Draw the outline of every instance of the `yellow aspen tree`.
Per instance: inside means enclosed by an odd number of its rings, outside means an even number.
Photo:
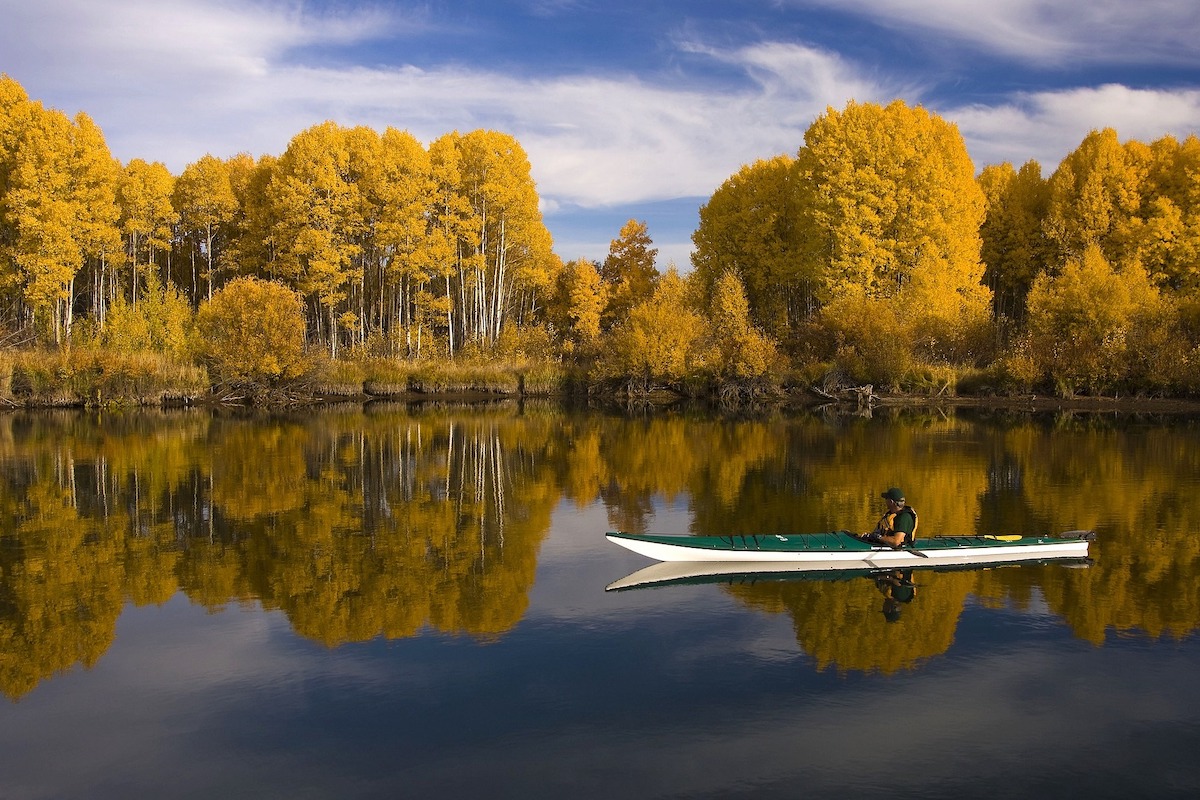
[[[424,316],[417,313],[419,293],[424,292],[435,276],[435,251],[429,246],[427,231],[434,192],[431,163],[427,152],[410,132],[387,128],[381,138],[381,162],[377,177],[367,189],[380,210],[374,233],[379,283],[379,307],[375,324],[380,328],[402,330],[409,350],[422,338],[421,322]],[[432,296],[423,303],[430,312],[438,305]]]
[[[785,337],[792,325],[813,313],[818,305],[819,275],[805,274],[801,268],[807,264],[799,258],[798,224],[800,212],[796,159],[785,155],[745,166],[723,183],[700,210],[699,224],[692,237],[695,248],[691,258],[695,274],[702,285],[706,303],[710,300],[716,282],[728,270],[735,271],[744,284],[752,321],[779,340]]]
[[[1185,296],[1194,295],[1200,288],[1200,189],[1194,177],[1200,173],[1200,140],[1193,134],[1181,143],[1173,137],[1164,137],[1145,147],[1136,141],[1125,144],[1127,154],[1136,154],[1148,164],[1137,213],[1128,223],[1125,259],[1135,259],[1143,264],[1154,280],[1163,288]]]
[[[1122,244],[1121,235],[1141,204],[1141,185],[1144,174],[1136,159],[1132,159],[1119,141],[1115,130],[1107,128],[1089,133],[1077,148],[1064,159],[1048,180],[1049,199],[1043,228],[1054,247],[1058,267],[1071,258],[1079,259],[1092,244],[1098,246],[1106,258],[1116,257]]]
[[[539,207],[539,200],[527,155],[514,137],[496,131],[478,130],[464,135],[448,134],[442,147],[451,146],[457,151],[458,191],[470,208],[469,221],[457,231],[462,254],[459,260],[459,326],[463,339],[489,348],[494,345],[507,318],[513,314],[518,325],[537,312],[550,293],[557,260],[553,257],[551,236],[545,227]]]
[[[304,296],[311,298],[323,314],[318,319],[318,330],[323,330],[332,357],[336,359],[339,339],[339,311],[353,286],[359,283],[360,262],[356,260],[362,249],[360,237],[365,225],[359,185],[352,165],[347,130],[328,120],[295,136],[280,160],[268,190],[274,222],[272,233],[278,253],[276,267],[281,276]]]
[[[564,349],[570,352],[589,352],[601,334],[601,318],[607,303],[607,288],[600,276],[597,263],[587,259],[578,259],[566,263],[557,280],[558,287],[552,311],[551,319],[558,328],[563,342]]]
[[[714,287],[708,315],[711,336],[708,361],[708,365],[720,381],[728,383],[745,383],[763,378],[777,366],[778,357],[774,343],[755,327],[750,318],[748,301],[740,279],[733,270],[726,270],[718,279]]]
[[[16,291],[56,343],[69,335],[73,319],[74,283],[82,268],[91,266],[94,276],[103,276],[107,260],[116,257],[120,247],[114,189],[119,166],[109,152],[101,131],[86,114],[78,114],[72,122],[60,113],[29,102],[19,84],[5,77],[0,78],[0,253],[0,278],[7,289]],[[93,308],[100,298],[93,292]]]
[[[16,222],[10,206],[5,200],[11,189],[19,144],[36,110],[20,83],[0,72],[0,288],[15,295],[19,294],[19,279],[15,267],[13,249],[17,236]]]
[[[1079,258],[1070,258],[1057,274],[1042,273],[1035,280],[1028,299],[1031,350],[1061,394],[1068,395],[1078,392],[1101,393],[1115,389],[1128,375],[1127,350],[1129,338],[1140,316],[1158,313],[1160,296],[1140,264],[1131,263],[1118,270],[1107,260],[1098,244],[1091,244]]]
[[[139,265],[143,263],[149,268],[154,268],[157,251],[170,250],[173,236],[173,227],[179,219],[172,202],[174,179],[164,164],[135,158],[126,165],[118,187],[117,198],[121,213],[121,225],[123,233],[127,238],[127,255],[131,270],[130,296],[133,306],[137,304],[139,277]]]
[[[82,249],[76,238],[79,212],[70,165],[74,155],[72,123],[60,112],[43,109],[38,103],[18,143],[5,204],[9,210],[16,234],[11,251],[16,276],[22,288],[23,301],[54,343],[62,342],[70,294],[70,285],[83,263]]]
[[[1029,161],[1016,171],[1010,163],[985,166],[978,179],[986,199],[986,216],[980,232],[982,242],[981,255],[985,265],[984,280],[993,293],[995,315],[1024,320],[1026,296],[1035,277],[1047,268],[1050,259],[1049,244],[1042,229],[1048,195],[1037,161]]]
[[[634,306],[652,296],[658,277],[655,261],[657,253],[644,221],[630,219],[622,227],[618,237],[610,242],[609,253],[600,268],[600,276],[608,288],[609,300],[602,325],[606,330],[623,320]]]
[[[464,282],[465,276],[472,274],[471,264],[473,257],[468,256],[465,246],[472,221],[472,209],[469,200],[460,190],[462,179],[460,166],[461,156],[458,146],[459,134],[453,133],[438,138],[429,146],[430,174],[433,183],[431,205],[426,232],[426,248],[431,269],[440,283],[445,301],[446,345],[448,358],[453,359],[458,345],[462,340],[463,321],[468,287]]]
[[[227,276],[250,275],[273,279],[279,277],[278,251],[275,234],[275,210],[269,190],[278,170],[278,158],[267,154],[257,159],[244,152],[227,160],[231,187],[238,204],[225,248],[217,254],[219,272]],[[208,300],[218,287],[206,286]]]
[[[984,198],[960,132],[955,126],[922,108],[895,101],[885,107],[851,102],[842,112],[830,109],[805,132],[805,145],[798,153],[802,195],[802,256],[808,270],[824,272],[830,298],[848,290],[864,293],[868,299],[895,299],[904,306],[914,340],[897,345],[912,347],[917,338],[935,352],[952,344],[965,324],[974,325],[987,317],[990,295],[982,283],[979,230],[984,218]]]
[[[117,204],[116,193],[121,174],[121,166],[108,149],[101,131],[89,117],[81,113],[75,117],[75,148],[71,167],[74,174],[74,190],[78,209],[77,234],[84,257],[84,267],[90,274],[89,285],[92,313],[99,327],[103,329],[107,304],[106,285],[113,267],[122,259],[122,242],[119,224],[120,210]],[[71,305],[67,304],[67,327],[71,325]]]
[[[699,369],[702,356],[701,349],[707,330],[706,322],[688,303],[689,292],[685,280],[672,268],[661,278],[652,295],[633,306],[625,320],[608,332],[599,369],[605,377],[629,380],[630,389],[636,392],[649,391],[656,384],[675,385]]]
[[[348,155],[347,181],[354,187],[354,207],[347,233],[356,247],[344,311],[338,316],[339,329],[349,336],[352,342],[360,346],[365,343],[370,318],[377,315],[379,261],[378,232],[386,206],[375,193],[375,189],[384,183],[383,173],[385,160],[381,136],[373,129],[363,125],[344,130],[343,134]]]
[[[230,163],[208,154],[184,168],[174,185],[173,203],[179,214],[183,233],[199,240],[199,252],[203,259],[204,273],[198,274],[194,253],[191,266],[192,297],[198,299],[200,282],[203,278],[209,297],[217,280],[219,259],[216,250],[228,235],[240,207],[231,182]]]

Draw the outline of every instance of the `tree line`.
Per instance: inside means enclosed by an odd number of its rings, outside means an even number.
[[[865,383],[906,390],[1193,393],[1199,388],[1200,140],[1120,143],[1114,130],[1094,131],[1045,179],[1038,163],[988,165],[977,174],[957,127],[920,107],[850,103],[815,120],[798,151],[749,164],[722,184],[700,211],[690,272],[660,268],[646,223],[631,219],[612,241],[606,259],[564,261],[554,253],[527,157],[515,138],[495,131],[451,132],[424,146],[407,132],[321,123],[295,135],[282,155],[203,157],[175,176],[162,163],[116,161],[92,119],[44,108],[9,77],[0,77],[0,322],[8,342],[127,353],[151,351],[208,367],[212,380],[289,381],[323,363],[530,359],[555,363],[585,380],[640,393],[663,387],[685,394],[759,395],[794,383],[833,388]]]
[[[1047,178],[1038,163],[987,165],[976,175],[957,129],[932,114],[897,101],[887,106],[851,103],[841,112],[830,109],[810,127],[796,156],[781,156],[749,165],[725,182],[702,209],[695,237],[694,276],[706,288],[731,270],[744,281],[752,323],[783,346],[796,363],[815,365],[834,377],[898,387],[1013,392],[1194,394],[1200,384],[1200,138],[1120,142],[1114,129],[1091,131]]]

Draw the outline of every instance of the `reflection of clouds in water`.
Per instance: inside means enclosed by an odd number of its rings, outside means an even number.
[[[754,787],[755,797],[795,797],[801,786],[806,796],[892,796],[910,791],[920,797],[933,786],[955,785],[966,796],[1031,796],[1048,774],[1057,776],[1055,785],[1098,785],[1090,775],[1106,758],[1155,770],[1133,782],[1152,796],[1156,787],[1174,795],[1180,786],[1196,786],[1196,774],[1159,773],[1160,755],[1156,745],[1130,742],[1128,721],[1146,719],[1146,728],[1162,733],[1194,724],[1190,708],[1200,707],[1197,688],[1186,688],[1178,703],[1168,702],[1169,691],[1159,680],[1189,682],[1188,658],[1166,658],[1162,673],[1127,685],[1112,665],[1097,680],[1080,680],[1091,668],[1088,654],[1071,649],[1047,651],[1041,643],[1034,649],[1002,652],[925,676],[826,681],[804,688],[783,680],[773,693],[755,676],[762,693],[712,692],[690,714],[666,703],[646,710],[628,728],[595,723],[510,737],[471,752],[475,774],[510,777],[507,790],[545,796],[545,786],[567,787],[579,775],[607,774],[620,764],[621,780],[633,786],[657,786],[673,797],[739,795]],[[453,764],[440,759],[429,765],[414,790],[454,784]],[[542,766],[524,781],[505,768],[527,751],[538,751]],[[902,756],[886,752],[898,729],[887,720],[901,720]],[[592,782],[570,793],[577,798],[607,796]],[[1053,714],[1047,714],[1044,699],[1050,693],[1062,694]],[[705,669],[720,671],[725,664],[715,652]]]
[[[554,510],[549,533],[543,541],[538,556],[538,573],[526,619],[546,618],[586,625],[590,617],[605,618],[617,613],[634,613],[644,605],[639,599],[605,594],[604,587],[620,576],[648,563],[645,559],[608,542],[603,535],[613,528],[605,508],[599,500],[580,510],[573,502],[562,500]],[[657,509],[648,523],[657,529],[686,532],[687,510],[678,505]]]
[[[605,592],[603,588],[617,579],[651,562],[607,541],[603,534],[610,529],[605,508],[598,502],[581,510],[565,500],[555,511],[550,532],[539,554],[539,571],[524,624],[548,624],[568,629],[612,629],[654,627],[671,636],[675,646],[661,656],[671,663],[660,663],[663,668],[686,670],[690,664],[709,662],[712,655],[714,634],[722,648],[762,661],[796,658],[800,653],[789,616],[749,610],[720,586],[669,587],[628,592]],[[686,532],[690,517],[684,497],[672,504],[658,503],[649,524],[655,531]],[[714,618],[727,620],[713,634]]]
[[[44,681],[34,694],[6,710],[0,730],[6,789],[21,797],[25,786],[31,795],[70,797],[104,796],[98,784],[108,773],[122,781],[139,780],[154,788],[185,784],[198,759],[187,752],[198,744],[193,738],[224,705],[242,692],[288,684],[298,667],[293,654],[280,653],[271,643],[290,629],[282,614],[231,609],[210,614],[179,595],[160,607],[126,608],[118,624],[116,642],[92,670],[73,669],[67,674]]]

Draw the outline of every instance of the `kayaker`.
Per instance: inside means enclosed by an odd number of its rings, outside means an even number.
[[[911,544],[914,540],[917,527],[917,513],[911,506],[907,505],[903,491],[895,486],[881,494],[887,505],[887,509],[874,530],[859,537],[865,541],[880,544],[885,544],[894,548],[901,548],[906,542]]]

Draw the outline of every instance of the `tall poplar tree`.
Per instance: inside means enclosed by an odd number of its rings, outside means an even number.
[[[818,305],[824,271],[809,275],[803,268],[815,266],[813,260],[805,261],[799,257],[799,177],[795,158],[783,155],[745,166],[722,184],[700,211],[700,222],[692,237],[695,247],[692,262],[707,299],[711,297],[715,285],[726,271],[732,270],[743,282],[752,320],[776,338],[783,339],[792,325],[813,313]]]
[[[587,259],[578,259],[566,263],[557,280],[557,290],[551,316],[566,349],[572,351],[588,350],[600,336],[602,314],[607,303],[607,289],[600,276],[597,263]]]
[[[204,279],[210,299],[216,281],[219,261],[216,251],[218,246],[229,233],[239,207],[231,181],[229,163],[208,154],[186,167],[174,184],[173,203],[179,215],[183,233],[198,240],[200,253],[204,260],[204,272],[202,276],[197,275],[194,259],[191,268],[193,303],[198,302],[200,277]]]
[[[450,133],[431,145],[435,173],[458,168],[458,193],[469,210],[468,218],[459,216],[464,207],[457,204],[449,211],[457,236],[457,319],[462,341],[471,341],[489,347],[495,343],[507,318],[514,313],[519,322],[525,315],[535,313],[551,292],[554,264],[551,237],[543,222],[528,158],[518,142],[509,135],[493,131],[479,130],[466,134]]]
[[[269,189],[278,171],[278,157],[266,155],[256,159],[244,152],[227,160],[231,187],[238,204],[225,249],[217,253],[219,270],[227,275],[254,275],[266,278],[279,278],[278,265],[279,250],[276,243],[276,212]],[[207,286],[209,300],[217,287]]]
[[[137,303],[139,279],[139,265],[143,263],[149,268],[156,266],[156,253],[170,250],[173,237],[173,227],[179,220],[172,202],[174,179],[164,164],[135,158],[127,164],[118,187],[117,198],[121,213],[122,232],[127,238],[127,256],[131,271],[130,296],[133,306]]]
[[[1018,172],[1008,163],[985,167],[978,178],[987,200],[985,220],[981,228],[982,258],[985,264],[984,280],[993,292],[995,314],[1024,320],[1026,297],[1034,279],[1046,269],[1050,261],[1049,244],[1042,228],[1048,197],[1046,182],[1042,179],[1040,167],[1036,161],[1029,161]]]
[[[369,191],[379,210],[374,235],[376,277],[379,282],[379,301],[375,319],[376,327],[403,333],[407,350],[419,352],[423,332],[420,322],[428,316],[418,313],[420,306],[429,307],[432,302],[429,286],[439,274],[438,264],[446,254],[432,246],[428,230],[434,196],[434,188],[429,155],[410,132],[388,128],[381,138],[380,169]]]
[[[462,339],[463,324],[455,325],[455,320],[463,318],[461,310],[465,295],[462,278],[468,274],[467,233],[472,217],[472,209],[469,200],[460,192],[461,176],[461,155],[457,146],[458,134],[452,134],[438,138],[429,147],[431,177],[433,186],[430,211],[426,235],[431,268],[442,284],[446,329],[447,356],[453,359],[458,345]]]
[[[120,211],[117,203],[116,194],[121,174],[121,165],[111,154],[100,129],[87,115],[81,113],[75,117],[75,144],[72,165],[74,176],[74,189],[79,211],[77,235],[84,258],[84,268],[89,278],[88,287],[91,297],[91,314],[102,329],[107,303],[106,292],[113,268],[123,261],[121,234],[119,225]],[[70,325],[72,304],[68,304],[67,324]]]
[[[362,249],[360,238],[365,226],[360,186],[352,164],[347,131],[329,120],[295,136],[279,161],[268,191],[275,223],[271,232],[278,251],[277,269],[281,277],[315,305],[324,321],[322,328],[332,357],[336,357],[338,346],[338,311],[353,285],[360,281],[358,256]]]
[[[1093,245],[1098,247],[1106,259],[1124,261],[1126,238],[1131,221],[1141,205],[1143,169],[1121,144],[1115,130],[1108,128],[1089,133],[1077,148],[1064,159],[1048,180],[1049,199],[1044,225],[1046,235],[1055,248],[1056,268],[1061,267],[1069,259],[1079,259]]]
[[[13,249],[17,236],[16,223],[8,196],[11,189],[19,146],[35,110],[35,106],[19,83],[0,72],[0,288],[14,296],[18,293],[19,281],[16,273]]]
[[[71,170],[74,148],[72,124],[62,113],[35,105],[18,140],[7,194],[4,200],[14,227],[15,237],[10,250],[14,276],[20,285],[25,305],[55,343],[62,341],[70,298],[70,286],[83,262],[82,248],[76,238],[80,213]]]
[[[1163,137],[1147,147],[1135,142],[1126,143],[1125,150],[1145,163],[1145,178],[1142,182],[1139,208],[1127,224],[1124,260],[1135,260],[1142,264],[1159,285],[1177,294],[1193,295],[1200,291],[1200,187],[1196,179],[1200,172],[1200,139],[1192,134],[1181,143],[1173,137]]]

